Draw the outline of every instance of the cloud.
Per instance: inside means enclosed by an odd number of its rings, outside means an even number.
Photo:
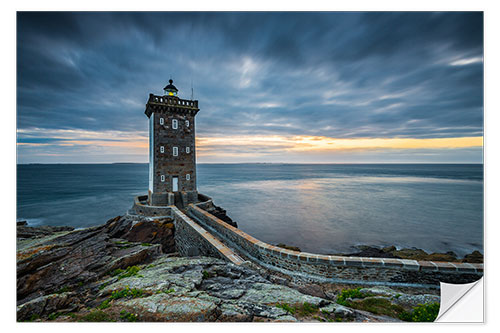
[[[197,133],[204,137],[265,136],[319,136],[350,139],[361,138],[410,138],[483,137],[483,14],[479,12],[455,12],[291,13],[228,13],[207,12],[164,13],[94,12],[84,13],[18,12],[18,82],[18,126],[20,130],[52,132],[62,130],[89,131],[97,133],[130,132],[148,133],[147,119],[143,113],[148,93],[159,94],[171,75],[183,98],[191,98],[191,81],[201,109],[197,117]],[[26,142],[25,133],[19,132],[19,142]],[[81,140],[76,134],[71,140]]]

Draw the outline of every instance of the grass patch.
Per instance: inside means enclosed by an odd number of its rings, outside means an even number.
[[[204,270],[202,273],[204,279],[206,279],[210,278],[211,274]]]
[[[144,290],[141,289],[133,288],[126,287],[125,289],[113,291],[110,297],[110,299],[118,299],[130,297],[132,298],[136,298],[140,297],[144,295]]]
[[[129,322],[136,322],[137,320],[137,315],[130,313],[124,310],[123,309],[120,313],[120,319]]]
[[[30,317],[28,321],[32,322],[37,320],[41,318],[40,317],[38,314],[34,314],[31,316]]]
[[[113,320],[110,315],[100,310],[94,310],[88,314],[82,317],[81,317],[80,321],[87,322],[109,322],[113,321]]]
[[[114,276],[112,277],[118,276],[118,280],[128,277],[135,276],[140,277],[144,277],[141,275],[137,273],[142,269],[140,267],[136,266],[130,266],[125,269],[126,270],[120,269],[116,269],[113,271],[109,272],[109,275]]]
[[[63,287],[56,292],[57,294],[61,294],[65,292],[69,292],[70,290],[71,289],[67,286],[65,286]]]
[[[438,303],[428,303],[423,305],[421,304],[413,308],[412,312],[404,312],[400,314],[399,318],[402,320],[412,322],[432,322],[436,319],[439,312],[440,304]]]
[[[110,283],[110,281],[106,281],[108,282],[105,282],[99,286],[99,290],[101,290],[108,286]]]
[[[48,320],[51,321],[55,320],[62,314],[58,312],[53,312],[55,313],[50,313],[48,316]]]
[[[275,306],[284,310],[288,313],[292,315],[294,315],[296,313],[297,309],[293,306],[287,303],[279,303],[275,305]]]
[[[385,315],[397,318],[406,311],[402,307],[393,303],[387,299],[383,298],[375,298],[369,297],[371,298],[366,298],[359,301],[353,302],[349,302],[349,306],[353,308],[361,310],[370,312],[376,314]]]
[[[119,245],[131,245],[135,244],[128,241],[117,241],[115,242],[114,243],[114,244]]]
[[[148,246],[146,247],[152,246],[152,244],[144,242],[145,243],[141,243],[142,246]]]
[[[361,299],[369,296],[373,296],[373,295],[366,293],[362,293],[359,291],[363,288],[359,287],[358,288],[350,289],[342,289],[341,293],[337,298],[336,302],[341,305],[348,306],[350,302],[346,300],[350,299],[359,298]]]
[[[318,312],[318,307],[315,305],[311,304],[307,302],[304,302],[302,305],[297,308],[297,311],[299,315],[303,316],[307,316],[312,314]]]
[[[175,290],[173,289],[170,289],[166,290],[160,290],[156,291],[156,294],[160,294],[162,293],[169,294],[175,292]]]
[[[298,304],[294,306],[287,303],[279,303],[275,304],[275,306],[284,310],[288,313],[292,315],[307,316],[318,312],[318,307],[314,305],[307,302],[304,303],[300,305]]]
[[[116,276],[123,273],[124,272],[126,271],[122,269],[115,269],[115,270],[110,272],[109,275],[114,276]]]
[[[98,309],[105,309],[110,307],[111,305],[110,306],[111,299],[107,299],[103,301],[98,307]]]
[[[139,277],[143,277],[143,276],[138,274],[138,273],[140,270],[141,269],[137,266],[128,266],[125,271],[121,274],[118,277],[119,280],[128,277],[135,276]]]
[[[124,289],[118,290],[114,290],[111,295],[100,304],[97,308],[101,310],[108,308],[111,306],[111,302],[116,299],[127,298],[136,298],[141,297],[145,295],[145,291],[141,289],[133,288],[129,288],[128,286]]]

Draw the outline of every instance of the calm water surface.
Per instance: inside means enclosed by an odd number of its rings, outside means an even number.
[[[274,244],[282,242],[300,247],[304,251],[320,253],[333,253],[341,251],[351,251],[353,246],[363,244],[383,246],[416,247],[429,251],[453,251],[460,255],[483,249],[483,165],[370,165],[366,164],[344,165],[236,164],[200,164],[198,168],[198,190],[212,197],[217,205],[224,207],[242,230],[261,240]],[[122,214],[132,206],[133,197],[147,192],[148,164],[59,165],[17,165],[18,205],[17,209],[18,219],[27,219],[30,224],[66,225],[85,227],[102,224],[109,218]]]

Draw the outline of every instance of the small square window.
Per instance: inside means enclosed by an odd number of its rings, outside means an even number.
[[[160,118],[160,125],[164,125],[164,118]]]
[[[186,147],[186,153],[188,153],[189,155],[190,151],[190,147]]]
[[[164,153],[164,146],[160,146],[160,152],[163,153]]]
[[[163,175],[161,175],[161,182],[164,182],[165,180],[165,176]]]
[[[178,123],[177,119],[173,119],[172,122],[172,127],[173,129],[177,129],[178,127]]]
[[[186,120],[185,123],[186,127],[189,128],[190,124],[189,120]]]
[[[190,174],[186,174],[186,180],[190,180]]]
[[[173,147],[173,156],[178,156],[178,147]]]

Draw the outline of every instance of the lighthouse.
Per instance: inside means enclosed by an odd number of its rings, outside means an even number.
[[[182,207],[190,203],[197,202],[198,197],[196,181],[195,117],[199,110],[198,101],[178,98],[178,90],[170,79],[169,84],[165,86],[163,95],[150,94],[146,107],[145,113],[149,120],[149,177],[148,204],[152,206],[164,206],[175,205]]]

